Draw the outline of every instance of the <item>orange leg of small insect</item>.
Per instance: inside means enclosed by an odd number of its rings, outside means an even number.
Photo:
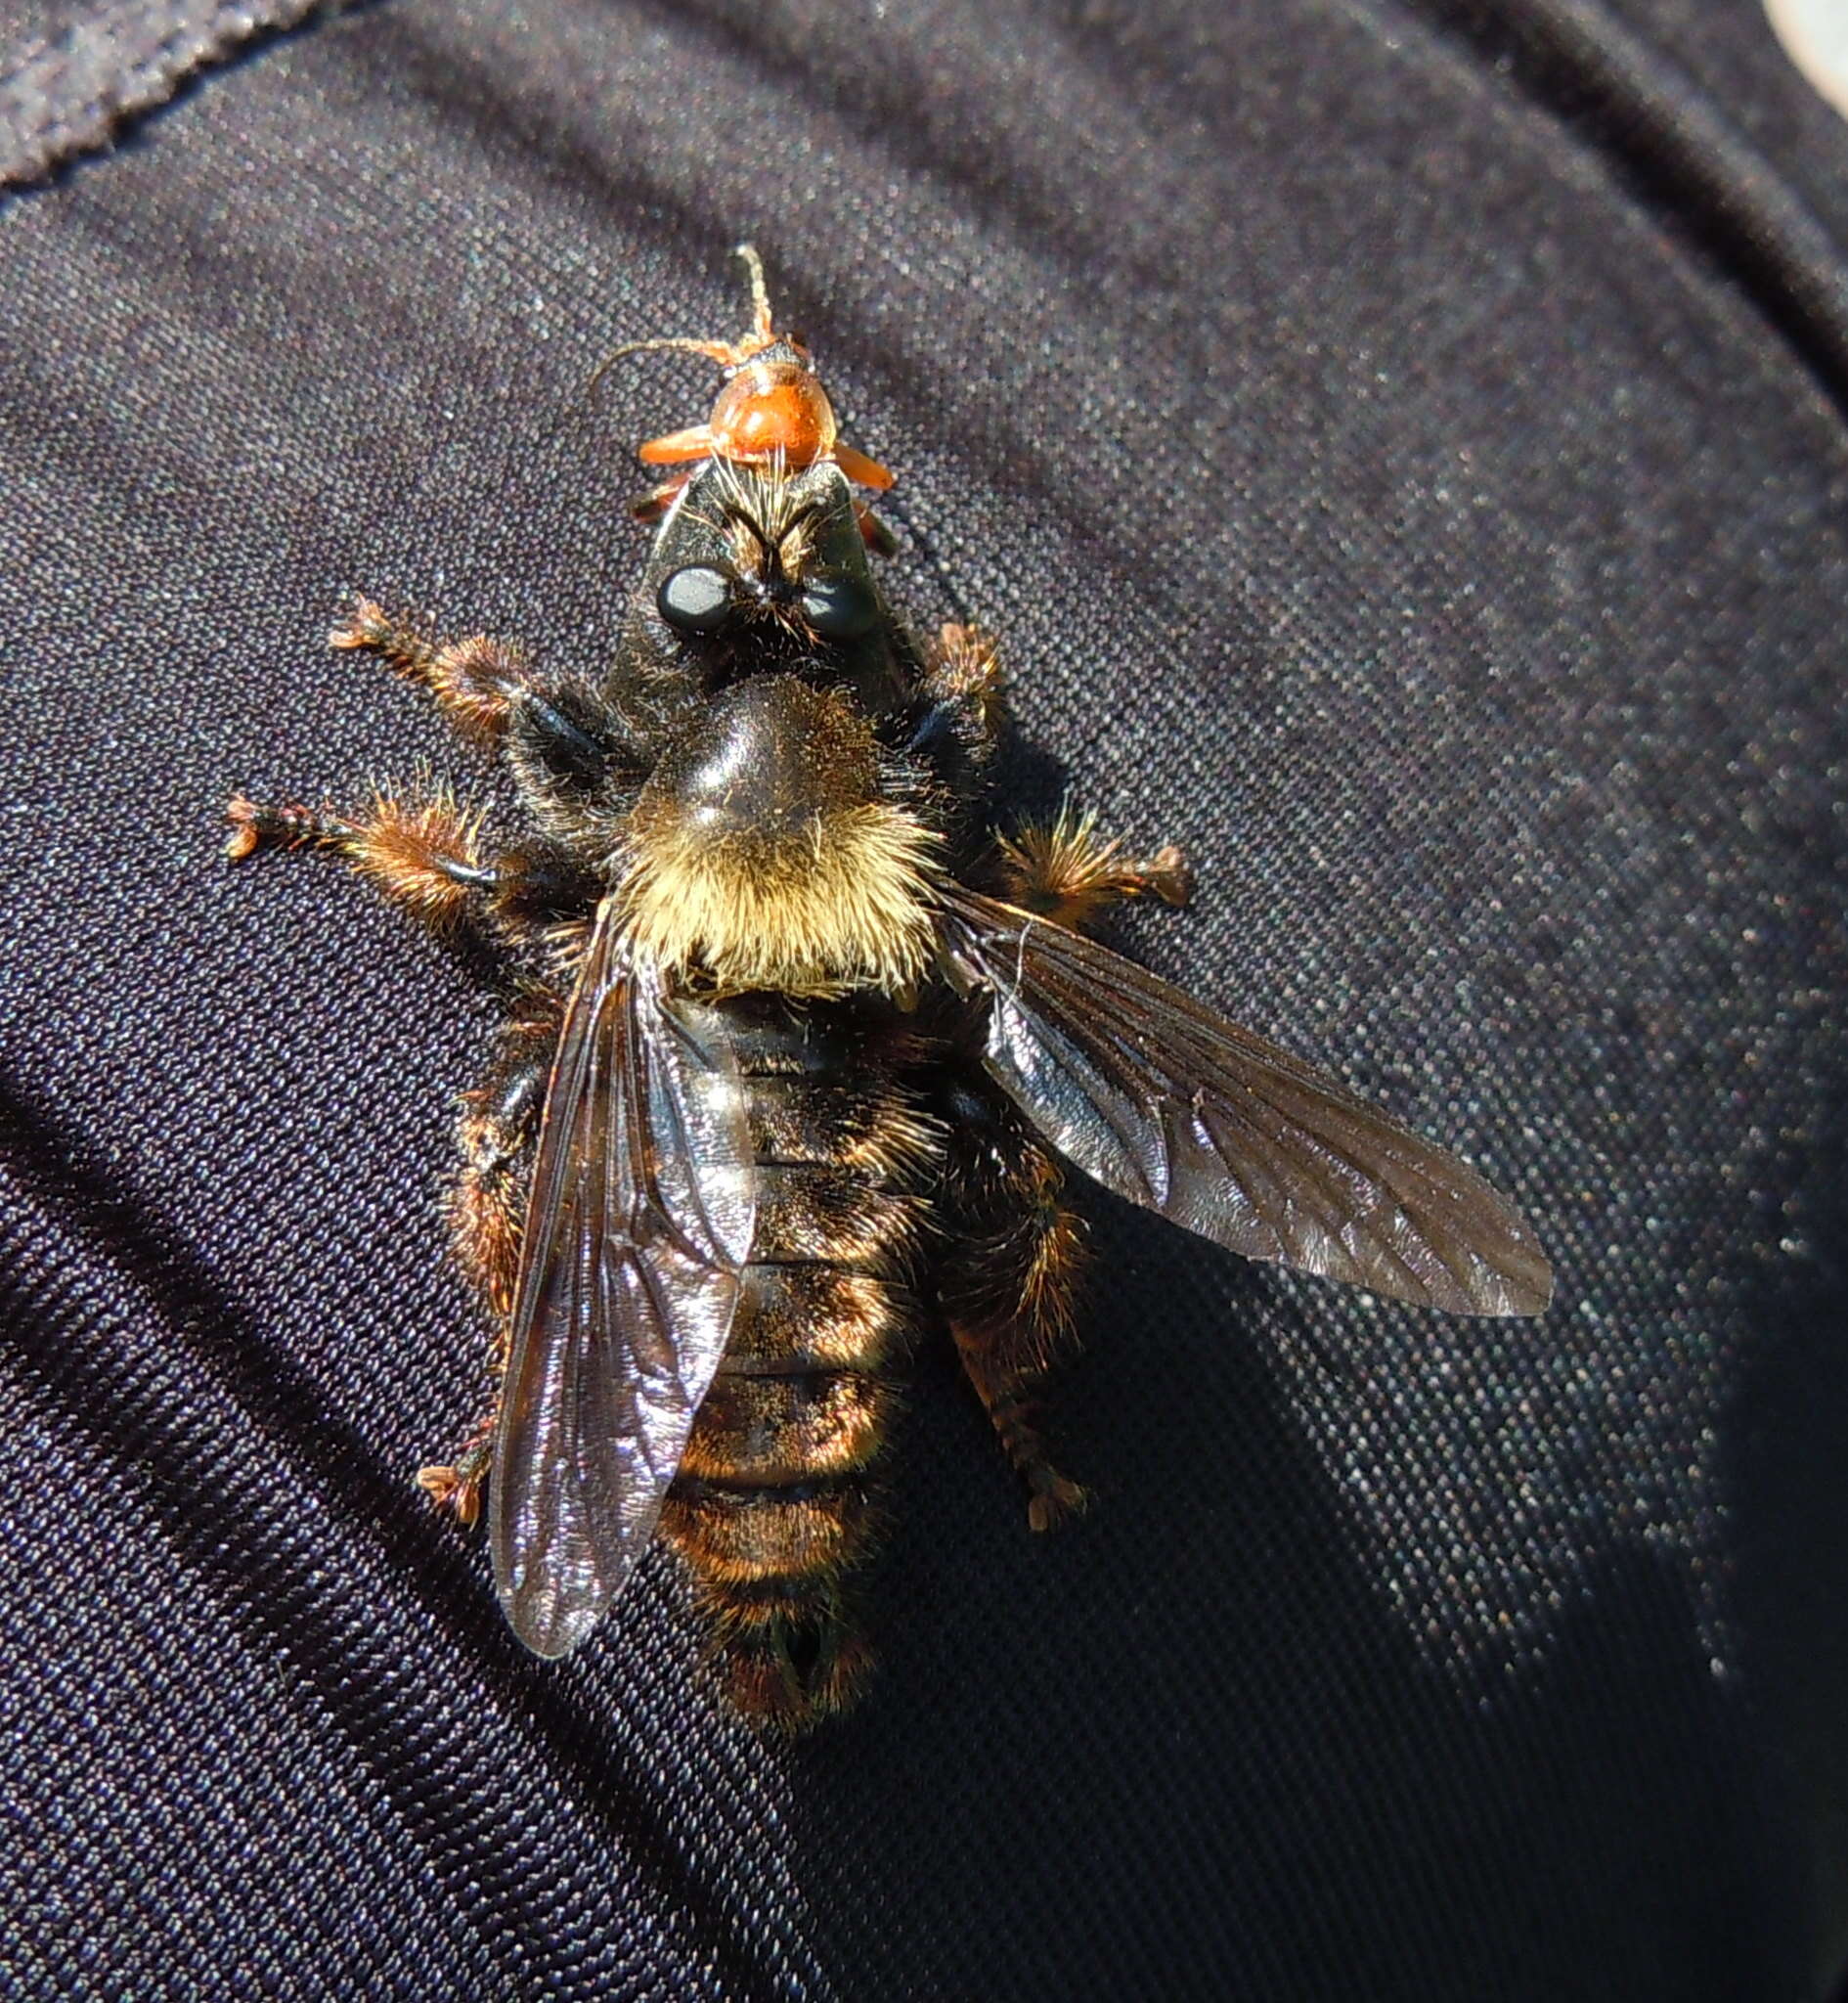
[[[374,652],[400,676],[430,690],[444,714],[463,734],[491,743],[506,730],[512,696],[534,679],[530,665],[518,645],[482,634],[448,643],[435,639],[412,616],[391,614],[374,601],[358,597],[349,615],[331,629],[329,638],[334,648]]]
[[[892,556],[898,548],[897,540],[889,528],[870,507],[862,503],[856,503],[856,515],[862,540],[868,550],[879,556]]]
[[[854,482],[882,492],[888,490],[895,484],[897,475],[876,462],[848,446],[836,443],[832,457],[845,475]]]
[[[1019,907],[1075,929],[1082,927],[1115,903],[1150,894],[1174,907],[1186,905],[1193,892],[1193,875],[1179,848],[1170,843],[1146,859],[1124,855],[1120,839],[1100,835],[1089,817],[1077,817],[1063,810],[1051,823],[1027,826],[997,843],[1001,896]]]
[[[638,449],[638,458],[646,465],[667,465],[712,457],[714,441],[710,424],[704,424],[645,441]]]
[[[451,1463],[420,1468],[416,1479],[436,1503],[471,1524],[478,1514],[480,1490],[489,1468],[506,1366],[532,1152],[549,1071],[557,1041],[560,1005],[557,997],[538,996],[503,1029],[494,1060],[481,1084],[462,1096],[459,1135],[462,1160],[446,1205],[455,1256],[486,1306],[494,1330],[488,1368],[494,1393],[488,1413]]]
[[[949,1205],[958,1237],[941,1271],[940,1290],[965,1375],[981,1400],[1007,1457],[1029,1486],[1029,1526],[1037,1531],[1051,1528],[1083,1506],[1085,1491],[1051,1465],[1037,1428],[1036,1396],[1057,1353],[1072,1340],[1072,1308],[1083,1253],[1081,1226],[1063,1199],[1063,1172],[1009,1115],[988,1118],[971,1107],[949,1169]]]
[[[638,522],[649,524],[661,519],[694,475],[689,472],[663,482],[627,503],[629,514]]]

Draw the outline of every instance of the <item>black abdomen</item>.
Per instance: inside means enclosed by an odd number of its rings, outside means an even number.
[[[795,1005],[759,995],[722,1004],[749,1092],[758,1175],[758,1223],[728,1349],[700,1410],[661,1521],[662,1534],[688,1563],[732,1702],[749,1717],[796,1725],[848,1701],[869,1658],[847,1620],[842,1582],[865,1550],[874,1480],[916,1327],[915,1269],[940,1136],[904,1082],[922,1054],[899,1017],[881,1002]]]

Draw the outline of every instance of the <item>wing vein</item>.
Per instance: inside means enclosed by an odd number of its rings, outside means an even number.
[[[945,970],[954,986],[989,1008],[986,1067],[1059,1149],[1110,1188],[1243,1254],[1367,1285],[1399,1299],[1470,1313],[1539,1313],[1552,1281],[1533,1236],[1512,1206],[1468,1165],[1405,1129],[1337,1081],[1210,1010],[1095,942],[959,887],[949,889],[941,921]]]

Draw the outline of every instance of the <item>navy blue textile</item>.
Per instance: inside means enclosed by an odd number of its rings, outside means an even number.
[[[1848,794],[1848,133],[1795,78],[1747,0],[382,0],[265,42],[0,213],[0,665],[7,721],[0,944],[0,1993],[29,1997],[1404,1999],[1404,2003],[1809,2003],[1848,1960],[1848,1313],[1844,1308]],[[868,1596],[882,1670],[858,1713],[795,1749],[764,1748],[715,1712],[671,1569],[654,1561],[596,1640],[562,1668],[526,1658],[500,1622],[480,1547],[432,1516],[409,1481],[476,1416],[484,1343],[436,1212],[456,1093],[481,1064],[495,1014],[468,971],[344,873],[305,861],[220,862],[226,795],[345,800],[418,767],[499,799],[414,691],[322,639],[354,588],[591,666],[608,653],[639,556],[633,442],[703,416],[711,371],[658,356],[585,381],[622,340],[737,331],[743,236],[820,360],[854,443],[896,469],[894,590],[921,620],[975,616],[999,633],[1018,687],[1024,798],[1075,797],[1138,843],[1182,842],[1203,886],[1193,913],[1136,912],[1119,935],[1150,963],[1465,1151],[1523,1204],[1561,1269],[1544,1323],[1450,1322],[1245,1265],[1099,1196],[1085,1358],[1064,1377],[1051,1431],[1095,1509],[1043,1540],[946,1358],[927,1355],[897,1451],[895,1522]]]

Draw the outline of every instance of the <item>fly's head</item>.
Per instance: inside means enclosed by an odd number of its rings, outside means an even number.
[[[528,808],[545,833],[566,845],[611,887],[625,883],[636,922],[662,962],[735,990],[759,986],[818,995],[865,984],[902,988],[919,970],[924,929],[912,880],[936,841],[921,814],[938,793],[907,756],[907,723],[922,673],[914,646],[877,592],[848,484],[836,467],[750,471],[717,461],[697,473],[660,527],[610,668],[597,685],[561,684],[524,693],[507,728],[508,751]]]
[[[870,638],[881,623],[882,609],[845,478],[832,467],[793,471],[779,462],[753,473],[717,461],[681,497],[663,526],[647,573],[650,608],[672,639],[708,653],[741,647],[754,662],[806,650],[842,648]]]

